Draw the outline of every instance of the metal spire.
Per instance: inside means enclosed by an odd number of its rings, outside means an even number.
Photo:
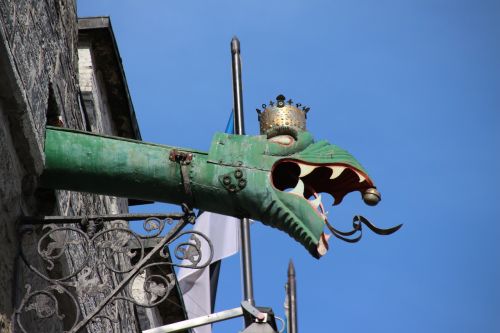
[[[288,302],[288,313],[289,311],[288,320],[289,320],[288,325],[288,333],[297,333],[297,310],[296,287],[296,279],[295,268],[292,259],[290,259],[288,270],[288,280],[287,284]]]

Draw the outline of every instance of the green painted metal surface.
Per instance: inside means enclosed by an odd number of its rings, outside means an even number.
[[[45,154],[45,170],[41,178],[42,187],[95,193],[178,204],[189,201],[195,208],[238,217],[248,217],[284,231],[298,241],[315,257],[322,256],[322,235],[326,220],[322,210],[307,199],[323,192],[333,195],[338,205],[346,193],[374,188],[374,184],[360,164],[346,151],[325,141],[315,142],[309,132],[297,130],[270,138],[264,135],[254,136],[243,136],[215,133],[209,153],[193,150],[153,144],[65,129],[48,127],[46,131]],[[171,158],[173,150],[191,155],[191,160],[182,168],[182,161]]]

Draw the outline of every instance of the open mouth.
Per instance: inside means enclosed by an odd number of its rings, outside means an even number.
[[[334,200],[333,206],[339,204],[348,192],[359,191],[362,195],[362,199],[367,205],[374,206],[380,201],[381,197],[370,178],[361,170],[346,163],[307,163],[299,160],[285,159],[277,162],[271,172],[272,186],[286,196],[289,195],[288,206],[293,205],[295,209],[303,223],[309,222],[310,230],[315,229],[316,235],[315,248],[309,248],[312,255],[317,258],[323,256],[328,250],[328,240],[332,235],[346,242],[354,243],[360,240],[362,235],[362,223],[375,233],[381,235],[389,235],[400,229],[402,224],[387,229],[379,228],[360,215],[356,215],[353,219],[353,229],[349,231],[340,231],[333,227],[328,221],[322,200],[322,194],[330,194]],[[332,234],[327,234],[317,229],[318,224],[324,224]],[[306,203],[312,208],[304,210],[301,202]]]
[[[334,198],[334,205],[339,205],[346,194],[355,191],[363,191],[374,186],[369,177],[361,171],[349,165],[336,163],[330,164],[308,164],[300,161],[290,160],[281,160],[274,167],[271,174],[273,186],[278,190],[301,196],[320,214],[324,214],[321,193],[326,193],[330,195]]]
[[[332,231],[327,219],[327,215],[322,200],[325,194],[329,194],[333,197],[334,201],[333,205],[338,205],[347,194],[354,191],[358,191],[363,192],[374,187],[373,183],[365,173],[349,165],[340,163],[324,164],[310,164],[295,160],[280,160],[274,167],[271,173],[272,183],[276,189],[301,198],[309,204],[317,215],[329,228]],[[323,232],[320,237],[316,252],[318,257],[324,255],[328,249],[328,240],[331,235],[328,235]]]

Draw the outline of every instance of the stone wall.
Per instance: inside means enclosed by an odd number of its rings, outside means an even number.
[[[77,37],[75,3],[71,1],[50,1],[0,0],[0,9],[0,110],[0,240],[0,268],[0,330],[8,332],[11,325],[10,321],[16,301],[16,255],[18,250],[17,229],[20,216],[36,214],[38,206],[33,194],[36,188],[36,181],[43,168],[42,146],[50,86],[57,104],[69,122],[82,127],[82,120],[75,114],[78,88],[76,74],[77,59],[75,55]]]
[[[78,33],[75,0],[0,0],[0,280],[0,332],[13,332],[12,317],[16,307],[25,291],[25,284],[32,284],[35,288],[37,283],[18,259],[19,243],[18,233],[22,216],[46,215],[109,214],[127,211],[127,200],[101,196],[62,191],[37,191],[37,180],[43,169],[43,153],[44,131],[48,117],[61,116],[64,127],[80,129],[92,128],[99,125],[86,123],[86,118],[79,103],[78,66]],[[62,323],[55,322],[37,330],[41,332],[60,332]],[[93,305],[89,302],[82,305],[84,311]],[[87,330],[91,332],[100,332],[98,327]],[[130,308],[122,316],[130,316]],[[127,324],[131,324],[131,318],[127,318]],[[80,260],[76,257],[71,260]]]

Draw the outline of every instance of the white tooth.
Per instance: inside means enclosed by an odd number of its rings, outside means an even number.
[[[361,173],[357,172],[355,173],[358,175],[359,179],[359,183],[360,183],[366,180],[366,179]]]
[[[308,201],[313,205],[313,206],[316,210],[318,208],[321,203],[321,195],[317,195],[319,196],[313,200]]]
[[[320,239],[317,248],[318,254],[321,256],[325,255],[329,248],[328,241],[331,236],[332,235],[330,235],[323,233],[322,234],[320,237]]]
[[[332,171],[332,176],[331,174],[330,179],[334,179],[341,175],[342,173],[346,168],[347,167],[341,166],[331,166],[329,167]]]
[[[309,165],[299,164],[300,168],[300,172],[301,170],[299,177],[304,177],[310,174],[316,167],[316,166]]]
[[[299,179],[297,184],[295,188],[288,193],[292,193],[297,195],[302,196],[303,196],[304,190],[304,183]]]

